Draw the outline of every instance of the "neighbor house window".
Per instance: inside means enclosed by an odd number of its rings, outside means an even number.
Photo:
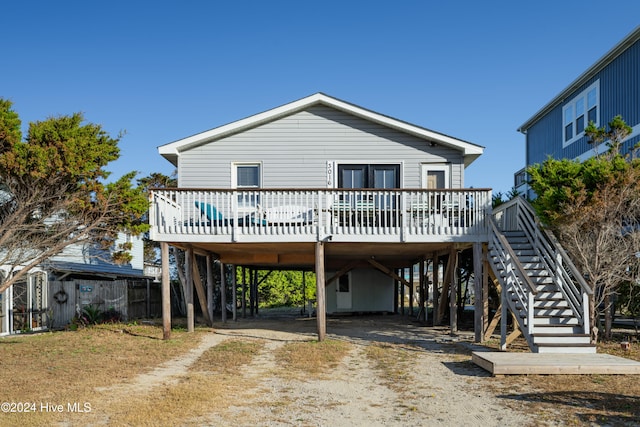
[[[597,81],[590,86],[567,103],[563,108],[563,146],[567,146],[584,135],[584,130],[587,126],[589,122],[594,122],[598,127],[599,123],[599,81]]]
[[[233,177],[235,181],[231,184],[239,190],[248,190],[238,195],[238,202],[239,206],[254,206],[259,203],[258,194],[249,190],[261,188],[261,163],[236,163],[234,166],[235,172]]]

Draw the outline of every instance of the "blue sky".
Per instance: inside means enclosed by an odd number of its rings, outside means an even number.
[[[120,144],[122,157],[111,166],[114,178],[134,169],[144,176],[152,172],[172,173],[173,166],[157,154],[157,146],[320,92],[396,118],[484,146],[485,154],[467,169],[465,185],[505,192],[513,186],[513,173],[524,166],[524,136],[515,130],[640,23],[640,1],[618,0],[614,12],[607,1],[542,0],[530,1],[330,1],[144,1],[27,1],[3,3],[3,62],[0,68],[0,96],[11,100],[24,123],[58,115],[82,111],[88,121],[101,124],[114,135],[123,130],[127,131]]]

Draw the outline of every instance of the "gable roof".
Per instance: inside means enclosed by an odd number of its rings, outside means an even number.
[[[324,105],[373,122],[428,140],[463,152],[465,167],[470,164],[483,153],[484,147],[418,126],[375,112],[321,93],[317,93],[307,97],[237,121],[176,141],[158,147],[159,153],[176,166],[179,153],[202,144],[235,134],[301,111],[316,105]]]
[[[537,121],[559,105],[563,103],[565,99],[617,58],[621,54],[634,44],[640,39],[640,26],[638,26],[621,41],[616,45],[561,92],[533,116],[518,128],[518,132],[525,133]]]

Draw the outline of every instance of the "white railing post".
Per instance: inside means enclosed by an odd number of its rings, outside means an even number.
[[[589,295],[584,291],[582,291],[582,297],[583,319],[583,323],[584,333],[586,334],[590,334],[590,324],[589,301]]]
[[[528,291],[527,316],[527,326],[528,334],[531,335],[534,333],[534,297],[533,293],[529,292]]]
[[[506,336],[507,337],[507,320],[508,313],[507,306],[508,302],[507,301],[507,297],[506,284],[504,284],[501,289],[501,316],[500,320],[501,330],[500,349],[505,352],[507,348]]]

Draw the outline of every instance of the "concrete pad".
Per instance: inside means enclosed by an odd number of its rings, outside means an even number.
[[[640,363],[629,359],[606,354],[566,354],[534,353],[490,352],[472,352],[472,362],[494,375],[551,374],[555,375],[570,374],[640,374]]]

